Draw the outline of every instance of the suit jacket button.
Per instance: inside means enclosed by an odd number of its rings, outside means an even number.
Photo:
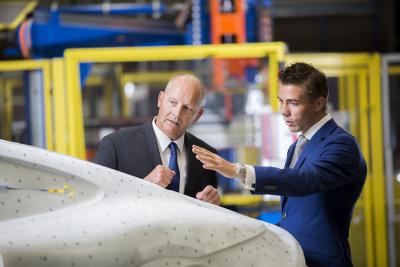
[[[282,218],[285,219],[287,218],[287,213],[285,212],[282,214]]]

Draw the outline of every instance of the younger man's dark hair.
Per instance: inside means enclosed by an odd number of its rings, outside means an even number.
[[[306,91],[307,96],[312,100],[322,97],[327,98],[329,93],[326,75],[311,65],[306,63],[298,62],[300,63],[295,63],[285,68],[279,73],[278,78],[281,83],[285,85],[290,85],[290,84],[304,87]]]

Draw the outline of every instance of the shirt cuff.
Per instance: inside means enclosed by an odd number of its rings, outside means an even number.
[[[254,191],[255,189],[255,185],[256,179],[255,174],[255,170],[253,166],[245,164],[246,170],[246,176],[245,181],[242,181],[241,179],[241,183],[244,188],[244,189]]]

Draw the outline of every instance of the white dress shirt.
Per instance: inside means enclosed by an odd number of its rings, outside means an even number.
[[[246,167],[246,177],[245,181],[241,181],[242,186],[244,186],[244,189],[249,190],[253,190],[254,192],[255,188],[254,187],[256,182],[256,178],[254,166],[250,165],[245,165]],[[330,114],[327,114],[319,121],[312,126],[304,133],[300,132],[299,136],[300,134],[304,135],[308,140],[312,140],[311,139],[318,130],[322,128],[322,126],[326,123],[332,118]]]
[[[162,165],[168,167],[170,158],[170,150],[169,145],[172,141],[158,128],[155,122],[157,118],[156,116],[152,121],[152,125],[154,130],[161,159]],[[180,175],[180,179],[179,190],[180,193],[184,193],[184,189],[186,184],[187,164],[186,149],[184,145],[184,134],[180,137],[174,141],[177,145],[178,149],[177,158]]]

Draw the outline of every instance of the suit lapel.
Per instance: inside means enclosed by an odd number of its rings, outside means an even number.
[[[289,148],[287,157],[285,163],[284,168],[288,168],[289,166],[294,153],[295,147],[295,143],[293,143]],[[283,211],[283,208],[286,202],[287,198],[288,197],[282,196],[281,197],[281,208]]]
[[[317,146],[328,136],[338,127],[334,120],[332,119],[331,119],[319,129],[311,139],[305,146],[299,158],[294,167],[294,169],[296,169],[300,168],[303,163],[306,159],[308,154],[313,151],[316,146]],[[289,165],[293,156],[295,147],[295,143],[290,146],[288,153],[288,156],[285,163],[285,168],[288,168]],[[287,196],[282,196],[281,199],[281,205],[282,211],[287,201]]]
[[[192,148],[193,142],[190,137],[190,136],[185,133],[185,136],[184,145],[187,152],[187,156],[186,154],[187,160],[186,179],[186,183],[185,187],[184,194],[189,194],[190,190],[191,190],[190,186],[194,183],[193,179],[195,179],[195,172],[196,172],[195,168],[196,164],[193,164],[197,161],[196,156],[192,151]]]
[[[158,165],[162,163],[160,154],[159,149],[157,144],[157,140],[152,125],[152,121],[145,123],[143,126],[142,132],[144,140],[146,144],[147,151],[146,156],[147,154],[149,158],[149,160],[153,166],[153,168]]]
[[[300,157],[296,163],[297,164],[293,167],[296,169],[300,168],[303,163],[306,159],[307,157],[314,149],[316,147],[328,136],[338,127],[334,120],[332,119],[331,119],[319,129],[311,139],[305,146],[303,151],[301,153]]]
[[[297,143],[293,143],[289,148],[287,157],[285,163],[284,168],[290,167],[289,166],[294,153],[295,148],[295,144]]]

